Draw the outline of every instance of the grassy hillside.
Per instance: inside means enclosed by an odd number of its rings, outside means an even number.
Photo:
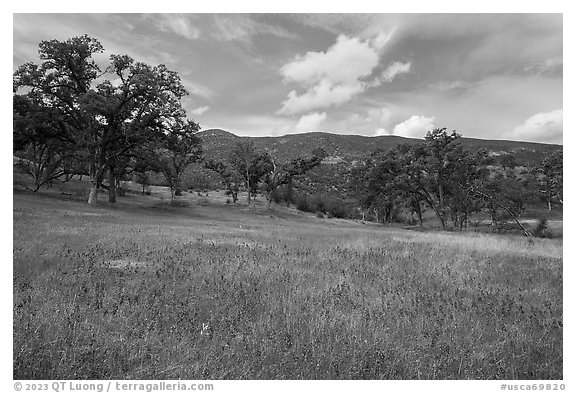
[[[150,197],[128,194],[113,207],[105,203],[90,208],[72,189],[70,197],[55,190],[38,193],[16,192],[14,196],[14,379],[180,379],[563,379],[562,240],[496,236],[467,233],[420,233],[341,220],[325,220],[289,209],[265,210],[261,200],[252,211],[243,205],[226,205],[224,195],[212,192],[208,197],[187,194],[178,207],[167,206],[168,190],[156,187]]]

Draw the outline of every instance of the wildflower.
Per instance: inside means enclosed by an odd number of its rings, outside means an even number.
[[[202,323],[202,329],[200,333],[201,336],[206,336],[204,337],[210,338],[211,334],[212,334],[212,330],[210,326],[209,322],[205,323]]]

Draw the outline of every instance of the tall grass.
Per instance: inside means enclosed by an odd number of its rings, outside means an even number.
[[[562,379],[562,241],[555,239],[529,239],[475,234],[421,233],[298,216],[283,218],[225,207],[200,206],[169,211],[131,207],[115,209],[86,207],[82,202],[64,202],[34,196],[14,195],[14,379],[392,379]]]

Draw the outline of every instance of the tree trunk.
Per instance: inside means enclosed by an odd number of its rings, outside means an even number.
[[[116,203],[116,179],[113,166],[112,165],[109,169],[109,186],[108,190],[109,194],[109,202],[112,203]]]
[[[417,214],[419,222],[419,227],[422,228],[423,226],[423,222],[422,215],[421,211],[418,211]]]
[[[97,203],[98,193],[98,183],[96,179],[92,179],[94,180],[91,180],[91,186],[88,200],[88,204],[90,205],[94,205]]]
[[[288,208],[293,201],[292,190],[292,178],[290,177],[284,189],[284,199],[286,203],[286,205]]]
[[[418,202],[415,204],[417,216],[419,221],[419,227],[422,228],[423,226],[423,222],[422,213],[421,209],[420,202]]]
[[[175,196],[182,196],[182,189],[181,180],[179,177],[175,177],[173,180],[174,186],[174,192]]]
[[[97,162],[91,162],[89,172],[91,187],[88,199],[88,204],[93,205],[97,204],[98,196],[98,188],[100,187],[102,179],[101,178],[103,174],[105,168],[104,163],[103,165],[104,160],[101,154]]]
[[[551,200],[549,199],[547,200],[548,210],[550,211],[552,210],[551,205]]]
[[[444,189],[442,181],[440,179],[440,174],[438,174],[439,178],[438,190],[439,192],[439,204],[442,209],[444,206]]]
[[[446,225],[445,218],[441,213],[439,209],[439,207],[435,207],[434,210],[442,226],[442,230],[446,230]]]
[[[98,189],[100,185],[100,177],[102,172],[102,168],[97,170],[94,167],[91,171],[90,177],[91,187],[89,195],[88,202],[89,205],[93,205],[97,204],[98,194]]]
[[[251,196],[250,183],[248,173],[247,174],[247,178],[246,182],[247,188],[247,200],[249,207],[251,203]]]

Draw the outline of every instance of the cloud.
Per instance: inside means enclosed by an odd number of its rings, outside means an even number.
[[[296,125],[295,130],[297,132],[306,132],[319,131],[322,124],[326,120],[327,114],[324,112],[320,113],[314,112],[301,117]]]
[[[412,62],[403,63],[396,61],[391,64],[382,74],[382,80],[386,82],[390,82],[397,76],[403,74],[409,73],[411,68]]]
[[[561,56],[549,58],[543,61],[532,64],[524,68],[525,72],[532,75],[551,74],[557,73],[562,74],[563,70],[563,60]]]
[[[322,30],[334,35],[345,34],[352,35],[356,35],[362,31],[368,23],[371,23],[372,18],[372,14],[361,14],[357,13],[353,14],[337,13],[309,13],[307,14],[301,13],[288,15],[288,18],[300,24],[311,27],[316,30]],[[376,35],[381,30],[379,29],[375,32],[371,32],[370,36]]]
[[[526,119],[524,123],[513,130],[508,136],[516,140],[537,142],[556,143],[561,144],[563,139],[563,109],[559,109],[548,112],[538,113]]]
[[[297,56],[295,60],[283,66],[281,72],[285,79],[310,85],[325,80],[333,84],[338,83],[350,83],[355,82],[361,77],[369,75],[378,63],[378,54],[367,42],[363,42],[356,38],[350,38],[342,35],[337,38],[336,43],[325,52],[308,52],[303,56]]]
[[[295,114],[305,112],[311,109],[324,108],[334,105],[339,105],[348,101],[354,96],[363,91],[364,87],[360,84],[345,84],[333,85],[327,81],[323,81],[307,90],[303,95],[298,95],[296,91],[292,91],[288,94],[288,98],[283,102],[283,106],[281,110],[276,113],[281,114]]]
[[[425,136],[426,132],[434,129],[434,125],[435,117],[427,117],[418,115],[414,115],[405,121],[396,125],[393,130],[393,134],[395,135],[414,138],[414,137],[421,138]]]
[[[419,64],[427,64],[428,70],[421,70],[424,78],[442,64],[444,68],[441,78],[447,78],[447,74],[458,70],[462,75],[453,75],[457,78],[473,79],[479,75],[523,74],[539,72],[542,65],[546,73],[561,74],[561,68],[556,67],[552,72],[547,67],[545,59],[562,56],[562,33],[563,27],[562,14],[418,14],[372,14],[370,18],[365,18],[361,30],[350,30],[348,34],[363,37],[375,37],[382,31],[395,31],[385,45],[386,50],[402,50],[410,46],[410,52],[418,58]],[[446,63],[444,54],[453,59]]]
[[[479,83],[467,82],[460,80],[454,80],[452,81],[441,81],[432,83],[428,86],[431,88],[443,92],[458,90],[462,90],[470,88],[478,84]]]
[[[191,25],[189,18],[185,15],[175,14],[156,14],[157,18],[156,23],[159,29],[165,32],[170,32],[182,37],[192,40],[198,39],[200,36],[200,30],[196,27]]]
[[[396,29],[392,28],[390,31],[386,32],[381,31],[372,39],[372,43],[374,47],[380,50],[384,48],[391,40],[393,36]]]
[[[287,30],[276,24],[267,23],[261,20],[262,18],[257,15],[243,14],[213,14],[211,22],[212,37],[220,41],[238,41],[250,44],[253,36],[259,34],[265,34],[285,38],[293,39],[298,37],[294,33]]]
[[[370,75],[379,62],[378,52],[366,41],[364,42],[357,38],[351,38],[341,35],[333,46],[324,52],[308,52],[303,56],[298,56],[291,62],[284,65],[280,71],[286,82],[295,82],[306,88],[305,92],[299,95],[294,89],[290,92],[278,114],[293,114],[305,112],[309,110],[343,104],[366,89],[369,85],[360,79]]]
[[[383,83],[389,83],[393,81],[398,75],[409,73],[411,69],[412,62],[404,63],[397,61],[390,64],[382,73],[380,77],[375,79],[369,83],[369,87],[375,87],[379,86]]]
[[[194,116],[199,116],[201,115],[210,109],[210,107],[208,106],[203,106],[196,108],[192,110],[191,109],[191,114],[196,115]]]

